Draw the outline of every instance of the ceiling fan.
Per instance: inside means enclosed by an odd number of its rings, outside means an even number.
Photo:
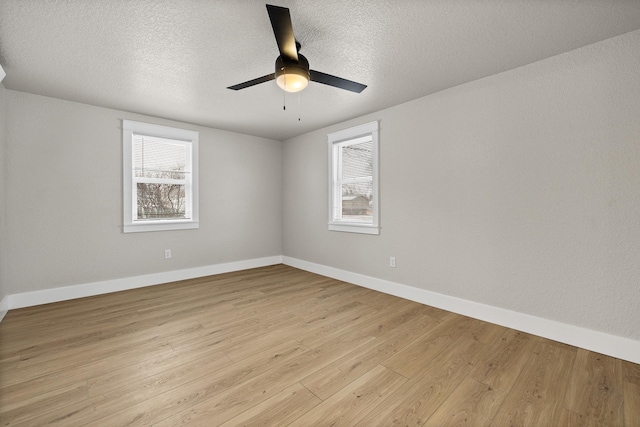
[[[243,89],[275,79],[279,87],[288,92],[298,92],[305,88],[311,81],[358,93],[362,92],[367,86],[356,82],[310,69],[308,60],[299,52],[301,45],[296,41],[288,8],[270,5],[266,6],[280,54],[276,60],[274,73],[228,87],[228,89],[237,90]]]

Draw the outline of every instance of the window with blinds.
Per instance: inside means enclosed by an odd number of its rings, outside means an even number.
[[[123,120],[124,142],[125,199],[124,232],[169,230],[198,227],[197,213],[197,153],[198,133],[180,129]]]
[[[329,145],[330,178],[329,215],[329,229],[333,231],[342,231],[373,234],[379,234],[378,213],[378,184],[377,180],[378,156],[377,152],[378,142],[378,122],[373,122],[331,134],[328,139]]]

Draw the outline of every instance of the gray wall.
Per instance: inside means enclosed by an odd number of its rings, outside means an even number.
[[[7,91],[6,134],[6,231],[6,292],[10,294],[100,281],[278,255],[282,254],[281,177],[282,142],[178,123],[14,91]],[[200,132],[200,228],[195,230],[122,234],[122,118],[192,129]],[[172,249],[172,259],[164,260],[164,249]]]
[[[5,207],[6,177],[5,173],[6,167],[5,157],[6,137],[6,101],[7,91],[0,82],[0,303],[3,299],[8,294],[6,278],[6,255],[7,247],[5,231],[5,220],[6,212]],[[0,310],[0,316],[2,316],[2,310]]]
[[[283,154],[284,230],[283,250],[286,256],[565,323],[639,340],[640,274],[640,48],[640,30],[511,71],[466,84],[354,120],[285,141]],[[370,236],[327,231],[327,133],[376,119],[380,121],[381,235]],[[389,268],[389,256],[397,256],[397,269]]]

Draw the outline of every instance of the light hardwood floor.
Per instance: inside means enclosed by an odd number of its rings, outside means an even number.
[[[0,325],[0,425],[30,426],[221,425],[449,426],[640,426],[640,365],[637,365],[280,265],[10,311]]]

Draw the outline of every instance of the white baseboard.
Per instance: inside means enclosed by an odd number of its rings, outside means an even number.
[[[15,294],[5,296],[0,303],[0,322],[9,310],[91,296],[155,285],[163,283],[237,271],[283,263],[290,266],[431,306],[557,341],[614,357],[640,364],[640,341],[630,339],[538,317],[441,294],[393,282],[285,256],[268,257],[145,275]]]
[[[7,313],[9,309],[9,295],[6,295],[0,302],[0,323],[4,317]]]
[[[534,316],[462,299],[372,277],[309,262],[294,258],[283,256],[283,263],[290,266],[385,293],[474,318],[532,334],[610,356],[636,363],[640,363],[640,341],[609,334]]]
[[[263,258],[253,259],[166,272],[90,283],[9,295],[4,298],[0,307],[0,315],[4,307],[8,310],[91,296],[149,286],[176,281],[260,267],[278,264],[282,264],[282,255]]]

